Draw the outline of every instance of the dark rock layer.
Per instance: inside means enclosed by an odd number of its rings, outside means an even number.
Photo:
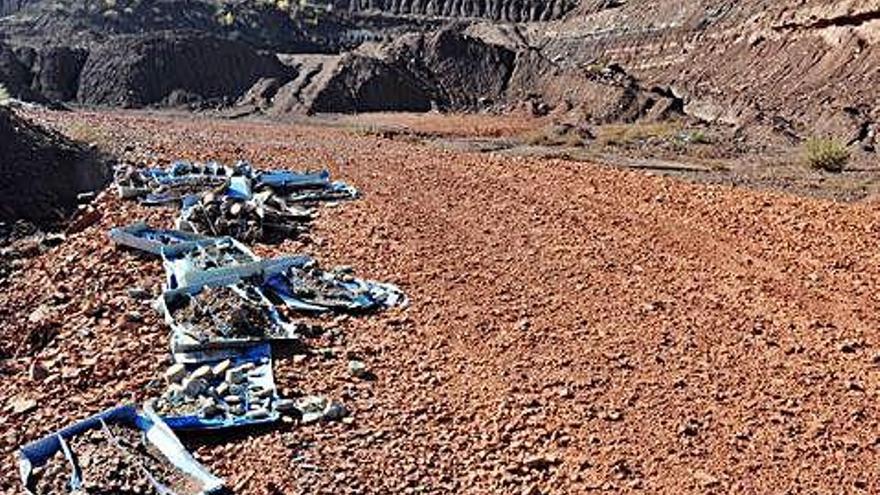
[[[7,108],[0,107],[0,221],[26,220],[36,222],[50,222],[62,219],[75,208],[78,194],[99,189],[107,183],[110,177],[109,168],[92,151],[65,138],[19,117]]]

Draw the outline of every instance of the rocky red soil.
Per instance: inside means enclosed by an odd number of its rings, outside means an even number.
[[[584,493],[590,491],[664,493],[868,493],[878,490],[880,350],[878,346],[878,209],[875,203],[849,204],[717,186],[703,186],[578,163],[452,152],[333,128],[134,114],[45,114],[43,118],[62,127],[85,121],[131,158],[247,158],[264,167],[326,167],[364,192],[364,198],[322,211],[309,240],[254,248],[262,255],[305,251],[326,262],[353,265],[361,275],[401,284],[413,301],[409,310],[366,318],[345,318],[324,322],[329,330],[311,344],[334,349],[310,354],[275,353],[275,379],[282,394],[315,393],[341,399],[352,413],[351,421],[304,426],[288,423],[263,430],[184,438],[197,457],[241,494],[318,493]],[[141,219],[170,226],[174,210],[149,209],[105,195],[97,201],[103,218],[50,252],[30,260],[0,293],[2,349],[2,492],[19,491],[12,455],[18,445],[118,402],[145,399],[167,362],[167,331],[157,315],[126,292],[135,285],[159,294],[161,263],[112,248],[105,234],[108,228]],[[352,356],[365,361],[377,379],[367,382],[349,376],[345,365]]]

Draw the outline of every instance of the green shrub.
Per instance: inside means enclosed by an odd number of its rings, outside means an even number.
[[[850,153],[846,146],[834,139],[828,138],[809,138],[805,144],[805,155],[807,162],[812,168],[832,172],[841,172],[850,158]]]

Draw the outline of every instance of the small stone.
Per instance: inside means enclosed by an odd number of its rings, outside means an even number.
[[[212,369],[209,365],[205,365],[200,367],[194,371],[190,375],[191,380],[211,378],[212,374]]]
[[[43,381],[48,375],[48,371],[44,365],[40,361],[36,360],[31,363],[29,370],[29,378],[34,381]]]
[[[617,421],[621,420],[623,416],[621,412],[617,410],[610,410],[605,414],[604,418],[609,421]]]
[[[322,412],[327,406],[327,398],[312,395],[301,398],[296,402],[296,407],[305,414],[305,413],[318,412]]]
[[[516,329],[520,331],[528,331],[531,325],[530,322],[527,318],[523,318],[518,321],[516,325]]]
[[[840,351],[844,353],[855,353],[859,346],[857,342],[848,341],[841,344],[840,347]]]
[[[275,409],[280,412],[285,413],[290,412],[296,409],[296,405],[294,401],[290,399],[280,399],[275,402]]]
[[[131,298],[135,300],[148,300],[152,298],[152,294],[148,291],[140,287],[134,287],[127,289],[127,295]]]
[[[523,495],[541,495],[542,492],[540,490],[537,485],[538,484],[531,484],[530,486],[523,489],[522,494]]]
[[[187,396],[195,398],[199,396],[206,388],[206,382],[201,379],[186,378],[182,383],[182,387],[183,393]]]
[[[144,321],[143,315],[138,311],[131,311],[126,314],[126,321],[133,323],[140,323]]]
[[[865,390],[863,385],[857,381],[853,380],[849,380],[851,381],[848,381],[847,388],[851,391],[860,392],[864,392]]]
[[[315,412],[313,413],[302,413],[301,420],[302,424],[309,424],[314,423],[321,420],[324,416],[322,412]]]
[[[542,455],[534,455],[528,457],[524,459],[523,463],[528,469],[539,470],[544,470],[558,463],[558,460],[555,458]]]
[[[700,426],[699,423],[693,420],[689,420],[680,427],[678,432],[680,436],[684,436],[693,437],[698,435]]]
[[[694,475],[697,481],[705,488],[709,488],[720,485],[720,480],[716,477],[710,474],[703,471],[697,471]]]
[[[227,404],[234,405],[240,404],[242,400],[240,396],[236,395],[228,395],[223,397],[223,401],[227,403]]]
[[[39,323],[43,321],[48,318],[48,309],[43,304],[33,311],[28,315],[28,321],[35,324]]]
[[[26,413],[32,411],[37,408],[37,402],[32,399],[16,398],[11,402],[12,408],[13,413],[17,414],[21,414]]]
[[[247,419],[255,420],[264,419],[269,416],[269,411],[264,408],[257,408],[247,412],[244,417]]]
[[[224,376],[226,372],[231,366],[231,361],[228,359],[216,364],[211,370],[213,375],[219,377]]]
[[[366,366],[362,361],[358,360],[352,360],[348,362],[348,371],[351,376],[362,379],[368,377],[369,373]]]
[[[177,383],[181,381],[186,375],[186,370],[183,364],[178,363],[169,367],[165,372],[164,377],[168,383]]]
[[[341,419],[348,415],[348,411],[343,404],[337,402],[333,402],[326,408],[323,415],[325,420],[332,421]]]
[[[216,388],[215,390],[218,395],[223,396],[227,395],[228,390],[229,391],[230,387],[228,383],[226,382],[221,382]]]

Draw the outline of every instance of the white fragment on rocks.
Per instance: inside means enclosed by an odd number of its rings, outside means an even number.
[[[249,411],[245,414],[245,418],[253,420],[264,419],[269,416],[269,411],[264,408],[258,408],[253,410]]]
[[[350,375],[357,378],[364,378],[368,376],[369,372],[366,366],[366,364],[359,360],[352,360],[348,362],[348,370]]]
[[[200,367],[194,371],[190,375],[190,379],[194,380],[197,379],[206,379],[211,377],[212,373],[212,368],[207,365]]]
[[[165,378],[168,383],[178,383],[186,376],[186,372],[185,368],[183,364],[178,363],[173,365],[167,369],[164,375]]]
[[[12,408],[13,413],[20,414],[29,412],[37,408],[37,402],[32,399],[16,398],[11,402]]]
[[[215,391],[218,395],[223,396],[227,395],[228,390],[229,391],[230,387],[228,383],[226,382],[221,382],[215,389]]]
[[[223,397],[223,401],[230,405],[236,405],[240,403],[241,403],[241,397],[237,395],[228,395]]]
[[[218,405],[214,399],[209,397],[202,398],[201,407],[202,414],[206,417],[210,417],[215,416],[223,412],[221,407]]]
[[[320,420],[324,417],[324,410],[327,405],[327,399],[319,396],[307,396],[300,399],[296,402],[296,407],[301,412],[302,422],[304,424],[309,424],[314,423]]]
[[[212,369],[212,374],[215,376],[220,377],[224,376],[226,372],[231,366],[231,361],[227,359],[215,365]]]

